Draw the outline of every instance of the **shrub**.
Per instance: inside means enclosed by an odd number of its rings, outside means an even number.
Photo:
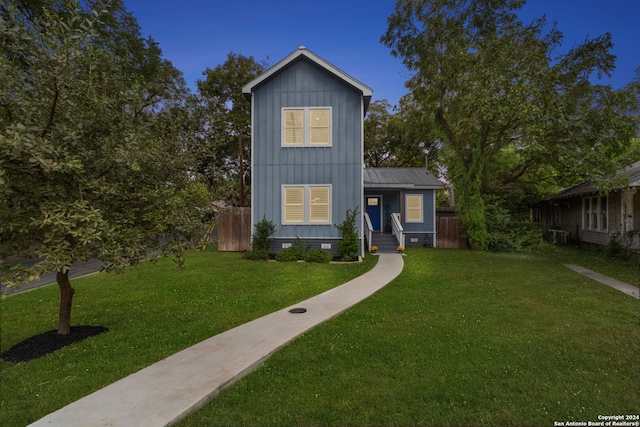
[[[311,252],[311,244],[307,242],[303,242],[298,236],[293,243],[291,247],[284,249],[276,255],[276,260],[281,261],[289,261],[306,260]]]
[[[358,239],[358,234],[356,228],[356,220],[359,213],[359,206],[354,209],[348,209],[346,213],[346,219],[340,224],[335,226],[342,232],[342,239],[338,243],[338,251],[341,255],[344,261],[351,261],[356,259],[360,246]]]
[[[610,240],[604,251],[605,255],[611,258],[626,261],[630,259],[630,253],[624,245],[622,244],[618,235],[613,235]]]
[[[310,262],[323,263],[327,263],[333,260],[333,255],[326,251],[319,249],[311,251],[306,255],[306,261]]]
[[[255,225],[255,234],[253,234],[252,247],[252,251],[256,251],[269,253],[271,249],[271,245],[274,239],[271,237],[275,231],[275,225],[271,221],[267,220],[265,215],[265,217]]]
[[[297,248],[293,247],[286,248],[279,252],[275,257],[277,261],[282,262],[288,262],[297,261],[302,259],[301,252]]]
[[[495,197],[488,197],[485,209],[488,234],[488,250],[499,252],[503,251],[506,252],[528,250],[533,246],[542,243],[542,236],[540,230],[533,224],[529,222],[515,220],[505,205],[503,201]]]
[[[299,237],[296,237],[296,239],[292,245],[292,248],[298,251],[300,255],[299,254],[299,259],[305,259],[306,255],[311,251],[311,243],[307,242],[303,242]]]

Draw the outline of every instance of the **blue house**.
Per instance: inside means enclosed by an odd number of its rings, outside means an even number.
[[[252,150],[252,172],[251,221],[254,225],[265,217],[277,225],[272,250],[276,253],[289,246],[298,238],[311,244],[312,248],[324,249],[337,255],[337,244],[342,235],[335,225],[344,222],[347,210],[359,208],[361,214],[357,222],[360,238],[362,255],[371,244],[373,233],[383,234],[390,214],[400,215],[400,225],[404,224],[412,237],[405,244],[424,244],[427,234],[434,236],[433,222],[435,206],[433,193],[437,180],[427,185],[405,182],[392,185],[388,173],[365,169],[363,164],[364,144],[363,120],[372,97],[373,90],[305,48],[300,47],[264,73],[243,87],[243,92],[251,104]],[[379,203],[379,210],[365,206],[365,193],[371,196],[367,203]],[[394,177],[403,176],[406,181],[412,179],[405,173],[395,171]],[[404,230],[397,233],[397,243],[402,244]],[[379,215],[374,219],[376,226],[371,222],[371,215]]]

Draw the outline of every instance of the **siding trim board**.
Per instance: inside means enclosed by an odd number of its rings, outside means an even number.
[[[348,74],[326,61],[304,47],[300,47],[272,67],[264,73],[244,86],[242,90],[247,98],[251,97],[254,90],[256,88],[293,62],[302,57],[306,58],[335,76],[342,80],[362,93],[365,108],[365,112],[368,106],[372,96],[372,89],[357,80]],[[362,116],[364,118],[364,111]]]

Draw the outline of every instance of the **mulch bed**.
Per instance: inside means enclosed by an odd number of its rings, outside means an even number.
[[[29,338],[13,346],[0,354],[0,358],[4,361],[10,363],[18,363],[27,362],[38,358],[70,345],[81,341],[85,339],[108,331],[108,328],[100,326],[77,326],[71,328],[71,333],[68,335],[58,335],[56,330],[52,330]]]

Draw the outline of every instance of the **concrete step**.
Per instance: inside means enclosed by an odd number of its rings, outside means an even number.
[[[372,246],[378,246],[378,252],[396,252],[398,244],[397,240],[393,234],[372,234]]]

